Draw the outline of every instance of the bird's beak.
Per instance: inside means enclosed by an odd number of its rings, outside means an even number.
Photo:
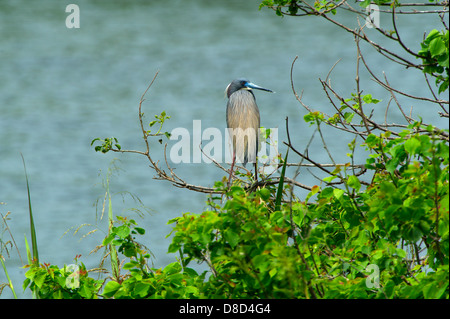
[[[265,91],[269,92],[274,93],[273,91],[259,86],[253,83],[249,82],[248,82],[244,85],[249,89],[256,89]]]

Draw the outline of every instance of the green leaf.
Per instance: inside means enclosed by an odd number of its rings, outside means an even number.
[[[43,285],[45,281],[47,274],[47,272],[41,269],[38,269],[38,270],[34,275],[32,279],[34,283],[35,283],[38,288],[42,288]]]
[[[449,66],[449,54],[447,51],[447,54],[442,54],[441,56],[437,57],[437,61],[441,66],[446,67],[448,68]],[[448,86],[448,83],[447,84]]]
[[[100,138],[96,138],[92,140],[91,145],[92,146],[96,141],[101,140]]]
[[[331,175],[333,176],[330,176],[323,178],[323,181],[327,183],[333,182],[332,181],[336,178],[338,177],[335,175]]]
[[[28,286],[31,282],[32,281],[28,278],[24,280],[23,287],[24,292]]]
[[[322,198],[328,198],[328,199],[332,197],[334,192],[334,189],[331,187],[327,187],[325,188],[321,191],[320,196]]]
[[[140,298],[144,298],[148,293],[148,292],[151,287],[151,286],[149,283],[139,282],[134,286],[134,293],[140,297]]]
[[[262,200],[266,201],[270,200],[270,194],[271,196],[270,190],[267,189],[267,188],[263,188],[257,191],[257,192],[261,198]]]
[[[406,152],[412,155],[416,154],[420,148],[421,147],[421,143],[420,142],[417,138],[413,137],[405,141],[405,143],[404,147]]]
[[[361,186],[359,179],[356,176],[352,175],[348,177],[348,186],[352,187],[354,189],[358,192]]]
[[[87,299],[91,299],[93,294],[92,288],[90,287],[85,286],[87,285],[82,285],[79,290],[79,292],[80,296]]]
[[[115,281],[109,281],[105,286],[103,291],[102,296],[109,298],[113,297],[117,291],[121,288],[121,284],[120,284]]]
[[[446,283],[441,283],[440,287],[438,286],[436,282],[432,282],[428,284],[423,288],[423,291],[425,299],[437,299],[441,298],[448,286],[448,282]]]
[[[123,269],[125,270],[134,268],[139,266],[139,263],[135,261],[130,261],[130,262],[123,265]]]
[[[118,236],[123,239],[124,239],[129,236],[130,232],[130,228],[129,227],[125,225],[120,225],[122,226],[115,227],[113,228],[113,232]]]
[[[443,40],[441,37],[437,37],[439,38],[436,38],[431,41],[429,46],[430,52],[432,55],[433,56],[438,56],[444,53],[446,48]]]
[[[447,81],[443,82],[439,87],[439,91],[438,89],[439,94],[444,92],[448,89],[449,85],[449,83],[450,82]],[[448,63],[448,58],[447,61]]]
[[[397,255],[401,258],[405,258],[406,257],[406,253],[405,250],[398,248],[396,250]]]
[[[334,189],[333,190],[333,194],[336,199],[340,199],[344,193],[345,192],[341,189],[336,188]]]
[[[168,253],[175,253],[179,251],[180,247],[181,246],[177,243],[171,243],[168,248]]]
[[[365,144],[371,148],[378,146],[380,138],[374,134],[369,134],[369,135],[366,139]]]
[[[356,113],[350,112],[346,112],[344,115],[345,122],[347,123],[351,123],[353,118],[355,114]]]
[[[226,231],[225,229],[224,236],[225,238],[228,242],[232,248],[235,248],[239,241],[240,240],[239,235],[232,230],[231,229],[227,229]]]
[[[110,234],[106,237],[105,238],[102,243],[103,246],[105,246],[109,244],[115,237],[115,235],[116,234],[112,233]]]
[[[272,268],[269,272],[269,276],[272,277],[273,277],[277,274],[278,270],[276,268]]]
[[[181,266],[178,262],[174,262],[168,265],[164,268],[163,272],[168,275],[172,275],[178,273],[182,270]]]
[[[370,103],[376,104],[380,102],[380,100],[374,98],[373,99],[371,94],[367,94],[362,97],[363,101],[367,104],[372,104]]]
[[[145,229],[139,227],[135,227],[134,230],[141,235],[144,235],[145,233]]]
[[[308,123],[310,123],[314,122],[314,118],[316,118],[311,114],[313,113],[309,113],[304,116],[304,121]]]

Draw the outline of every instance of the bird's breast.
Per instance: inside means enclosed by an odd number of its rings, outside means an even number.
[[[257,106],[256,101],[252,92],[247,90],[240,90],[233,93],[229,98],[227,106],[227,124],[229,128],[240,128],[244,129],[249,128],[253,128],[258,129],[260,122],[260,117],[259,110]]]

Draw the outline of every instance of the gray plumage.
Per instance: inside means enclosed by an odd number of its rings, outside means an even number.
[[[260,113],[252,89],[257,89],[272,92],[272,91],[258,86],[245,79],[236,79],[227,86],[226,91],[228,99],[226,114],[226,120],[229,131],[229,135],[232,140],[233,154],[233,161],[245,164],[248,163],[256,163],[256,157],[259,146],[259,141]]]

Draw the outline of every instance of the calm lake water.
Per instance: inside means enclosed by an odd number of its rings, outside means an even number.
[[[299,55],[294,74],[296,88],[310,107],[332,114],[332,108],[323,92],[318,77],[324,79],[335,62],[341,59],[330,77],[336,90],[346,97],[355,91],[355,44],[351,35],[317,18],[279,18],[269,9],[258,10],[259,0],[245,1],[76,1],[81,13],[80,29],[66,29],[66,2],[45,0],[36,1],[2,0],[0,4],[0,200],[0,213],[11,212],[8,223],[24,263],[26,259],[24,233],[30,239],[25,178],[20,152],[25,156],[41,261],[58,265],[71,264],[78,253],[88,268],[97,267],[102,253],[89,254],[103,239],[107,226],[105,219],[100,219],[105,190],[103,184],[109,168],[121,168],[110,178],[114,214],[133,217],[147,232],[143,240],[154,254],[153,266],[160,268],[175,260],[175,256],[166,254],[171,228],[166,221],[187,212],[200,212],[206,208],[206,195],[176,188],[164,181],[156,181],[144,157],[132,154],[96,153],[90,143],[96,137],[116,137],[124,149],[144,150],[137,116],[139,99],[158,70],[159,74],[143,105],[147,123],[164,110],[172,117],[165,125],[166,132],[181,126],[191,131],[193,120],[202,120],[202,128],[215,127],[221,129],[225,126],[225,88],[231,80],[243,76],[277,93],[256,92],[263,127],[279,129],[279,151],[285,153],[285,117],[289,117],[292,138],[302,151],[315,130],[302,120],[306,112],[292,94],[289,75],[293,59]],[[379,76],[385,71],[391,84],[416,95],[430,96],[422,77],[413,71],[393,66],[368,47],[364,46],[365,57]],[[190,183],[211,186],[226,174],[214,166],[202,163],[177,165],[177,173]],[[399,28],[404,29],[403,40],[414,50],[420,49],[417,40],[423,33],[439,26],[439,21],[408,16],[399,18]],[[30,297],[29,292],[21,293],[25,270],[16,249],[8,247],[11,256],[5,261],[20,298]],[[408,111],[414,103],[413,113],[440,127],[448,127],[447,121],[438,118],[436,105],[421,104],[399,97],[400,101]],[[389,94],[373,82],[365,71],[360,70],[364,92],[382,100],[373,116],[383,120]],[[325,135],[336,161],[345,161],[350,136],[324,129]],[[330,162],[317,135],[308,152],[317,162]],[[320,183],[306,169],[298,179],[307,186]],[[389,110],[390,121],[405,124],[393,103]],[[162,159],[163,147],[155,140],[151,145],[155,159]],[[344,12],[340,21],[356,26],[356,18]],[[9,298],[13,295],[6,288],[1,298]],[[9,241],[9,233],[2,233],[0,239]],[[0,283],[6,282],[5,274],[0,270]],[[98,232],[85,236],[89,231],[99,228]],[[390,25],[390,17],[380,21]],[[291,162],[300,160],[292,155]],[[75,235],[75,229],[85,224]]]

